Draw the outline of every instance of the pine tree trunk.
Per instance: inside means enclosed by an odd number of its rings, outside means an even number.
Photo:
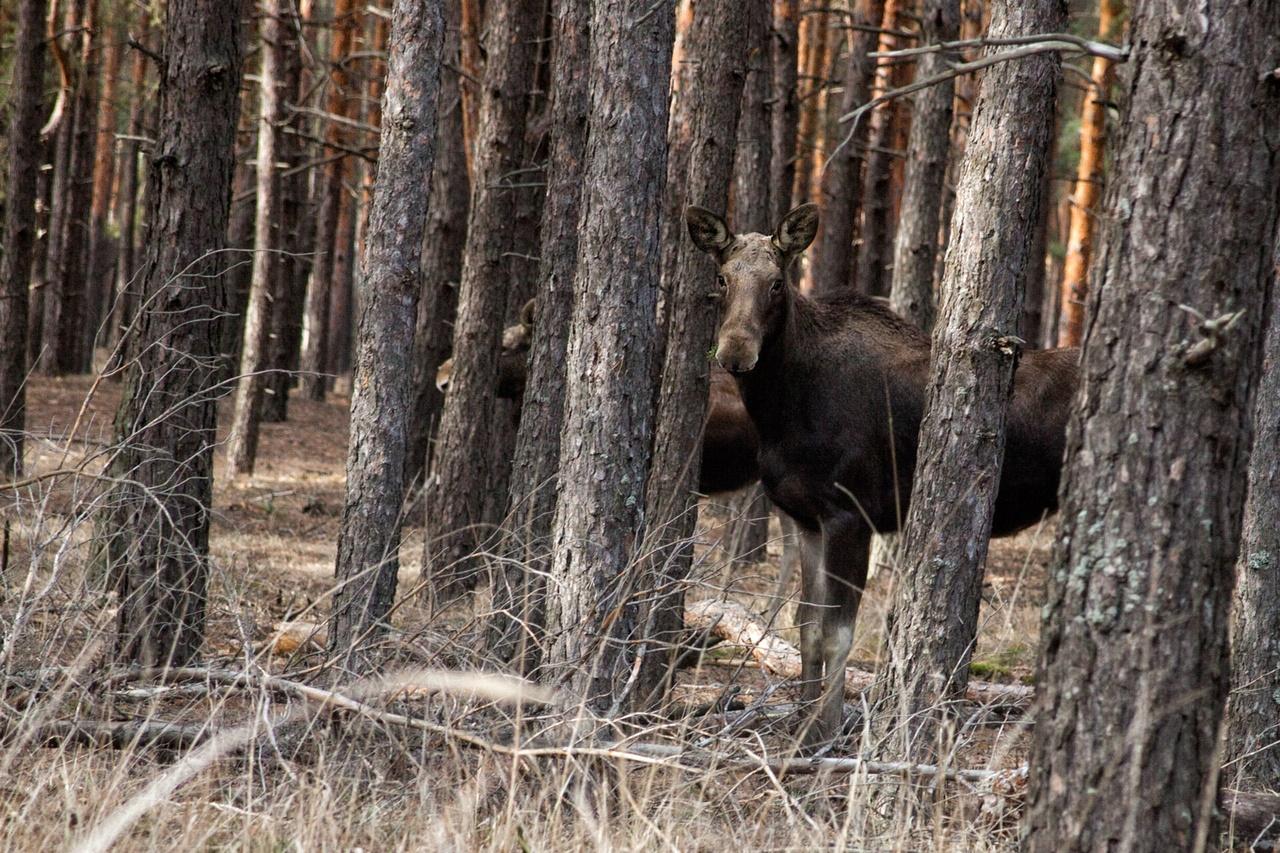
[[[427,213],[427,195],[420,190],[432,173],[444,22],[440,0],[394,0],[377,182],[363,264],[364,295],[352,397],[346,499],[339,541],[330,645],[332,652],[346,654],[379,638],[395,595],[412,386],[411,355],[421,276],[422,243]]]
[[[771,50],[772,40],[771,3],[767,0],[749,0],[742,11],[747,20],[749,53],[734,155],[732,202],[734,228],[741,232],[771,233],[773,212],[771,205],[772,119],[773,105],[770,96],[773,71]]]
[[[589,105],[588,73],[590,48],[588,0],[556,0],[554,46],[551,75],[551,149],[540,239],[537,312],[529,358],[529,375],[515,450],[509,500],[513,559],[495,574],[489,647],[498,660],[518,660],[523,671],[531,671],[539,662],[543,649],[536,640],[545,621],[545,576],[558,494],[557,481],[567,380],[565,357],[573,306],[573,282],[578,259],[578,231]]]
[[[55,186],[55,200],[60,209],[60,222],[51,236],[49,249],[55,259],[52,266],[51,287],[45,297],[45,318],[40,369],[54,376],[86,371],[80,334],[86,324],[84,315],[89,242],[89,223],[92,200],[94,146],[96,139],[98,60],[95,39],[98,0],[80,0],[70,8],[72,29],[79,31],[79,64],[69,110],[58,133],[65,134],[58,165],[66,167],[60,193]]]
[[[1228,619],[1245,497],[1252,414],[1274,267],[1274,242],[1280,220],[1280,124],[1280,87],[1258,71],[1275,67],[1280,5],[1151,1],[1131,7],[1131,56],[1125,66],[1124,114],[1100,221],[1106,223],[1095,261],[1077,409],[1069,426],[1059,534],[1050,566],[1026,830],[1031,853],[1060,849],[1065,838],[1077,849],[1192,850],[1216,843],[1213,812],[1220,765],[1221,727],[1228,688]],[[1212,319],[1243,311],[1229,331],[1212,333],[1184,305]]]
[[[423,245],[423,279],[416,320],[412,369],[414,393],[409,450],[405,482],[420,484],[429,463],[430,447],[443,405],[443,395],[435,386],[436,367],[448,357],[452,347],[452,332],[465,245],[470,193],[463,136],[463,114],[461,96],[459,25],[460,0],[446,0],[445,11],[447,24],[444,45],[445,66],[441,71],[438,107],[436,147]]]
[[[91,211],[88,245],[89,254],[87,267],[85,316],[86,324],[82,338],[85,349],[83,366],[91,370],[96,343],[105,343],[109,335],[99,335],[104,309],[112,293],[113,269],[110,259],[113,254],[113,240],[108,231],[108,221],[112,205],[112,189],[115,182],[115,164],[117,93],[121,50],[125,28],[116,24],[105,39],[101,88],[96,122]]]
[[[473,164],[473,181],[453,348],[454,370],[441,419],[430,487],[425,494],[428,554],[423,566],[423,576],[431,580],[431,593],[446,597],[479,581],[477,566],[468,558],[489,532],[488,525],[497,519],[485,518],[484,507],[500,340],[506,314],[509,280],[506,254],[514,249],[512,236],[525,127],[540,3],[535,0],[493,0],[486,8],[486,69]]]
[[[1227,784],[1233,788],[1273,786],[1280,777],[1280,622],[1280,420],[1280,295],[1274,289],[1255,413],[1253,449],[1250,459],[1248,495],[1245,507],[1234,599],[1232,637],[1232,694],[1229,706],[1227,758],[1237,763],[1227,765]],[[1280,270],[1280,249],[1277,245],[1276,268]]]
[[[1111,81],[1113,76],[1111,62],[1101,57],[1095,57],[1092,64],[1091,81],[1084,98],[1080,122],[1079,155],[1075,188],[1072,198],[1070,223],[1064,267],[1061,298],[1061,318],[1058,346],[1079,346],[1082,340],[1085,318],[1084,308],[1088,293],[1087,275],[1093,246],[1098,202],[1102,195],[1105,145],[1106,141],[1106,102],[1110,96]],[[1114,15],[1112,0],[1098,0],[1098,37],[1104,40],[1110,37]]]
[[[118,354],[124,329],[131,320],[136,310],[135,256],[136,230],[139,184],[138,179],[138,160],[140,147],[136,137],[142,136],[145,107],[147,102],[146,83],[148,57],[141,50],[134,50],[131,61],[129,97],[130,103],[127,133],[130,139],[121,140],[116,219],[119,232],[115,270],[115,300],[111,307],[111,320],[108,339],[113,349],[113,362]],[[135,38],[145,45],[149,32],[149,17],[141,14]]]
[[[710,352],[718,316],[718,305],[708,297],[714,288],[715,262],[681,232],[667,290],[669,302],[666,345],[645,504],[648,558],[653,560],[650,629],[646,638],[655,645],[646,654],[640,677],[641,697],[662,693],[676,639],[683,626],[684,581],[692,560],[702,442],[710,385]],[[746,69],[746,46],[750,25],[739,0],[697,0],[687,51],[692,73],[684,79],[690,84],[675,106],[687,114],[681,122],[690,129],[690,148],[685,158],[687,171],[683,176],[673,175],[668,162],[667,191],[679,179],[680,203],[675,214],[683,226],[685,206],[693,203],[717,211],[726,210]]]
[[[335,256],[340,235],[339,225],[344,179],[347,172],[347,157],[339,157],[327,165],[323,176],[318,177],[317,195],[319,199],[311,276],[305,298],[300,386],[303,394],[310,400],[323,400],[328,386],[325,372],[332,359],[328,356],[330,317],[334,297],[337,264]],[[353,84],[342,60],[352,51],[355,19],[355,0],[334,0],[334,23],[330,47],[329,89],[325,108],[330,114],[346,116],[348,100],[345,94]],[[328,122],[325,133],[327,155],[341,153],[336,147],[345,144],[347,136],[337,122]]]
[[[276,165],[285,110],[281,87],[290,29],[283,17],[286,0],[264,0],[260,4],[261,65],[259,75],[259,114],[256,160],[256,199],[254,247],[250,288],[232,418],[226,449],[227,476],[232,479],[253,474],[256,460],[265,377],[262,372],[267,366],[273,306],[280,298],[278,267],[280,208]]]
[[[215,381],[226,259],[216,254],[224,244],[227,232],[241,66],[238,7],[218,0],[168,0],[164,42],[165,68],[160,81],[160,120],[149,174],[147,255],[141,273],[144,310],[139,324],[137,354],[130,363],[116,428],[122,450],[110,470],[120,480],[106,518],[106,541],[119,597],[116,660],[147,665],[182,664],[197,656],[203,637],[216,406],[212,388]]]
[[[293,4],[288,2],[281,10],[282,47],[281,66],[279,72],[284,124],[279,133],[277,158],[283,170],[279,179],[279,238],[281,253],[276,263],[278,298],[272,309],[269,352],[267,362],[271,372],[263,377],[264,387],[260,420],[269,423],[283,423],[288,418],[288,397],[299,361],[308,261],[303,256],[307,251],[305,244],[312,230],[309,226],[307,204],[308,175],[304,171],[288,174],[302,166],[308,156],[305,144],[295,134],[302,126],[301,117],[289,108],[301,97],[302,67],[300,36],[302,23]]]
[[[819,260],[811,272],[814,289],[818,294],[833,294],[853,288],[854,234],[862,200],[861,184],[869,120],[864,114],[855,128],[850,128],[847,123],[841,125],[841,133],[851,133],[828,167],[823,177],[821,194],[824,211],[820,227]],[[877,35],[865,30],[855,30],[849,50],[840,115],[845,115],[870,100],[875,64],[868,54],[877,48]],[[870,27],[879,23],[883,14],[884,0],[861,0],[852,19],[857,26]]]
[[[861,207],[863,219],[857,258],[857,279],[859,291],[868,295],[887,296],[891,285],[890,265],[893,251],[892,226],[893,150],[905,113],[899,103],[891,102],[877,108],[866,118],[870,123],[868,131],[869,148],[862,187],[863,199]],[[888,60],[881,60],[873,93],[879,95],[902,84],[903,66],[890,65]],[[886,0],[881,23],[882,30],[898,29],[902,0]],[[883,52],[902,47],[897,36],[882,31],[878,51]]]
[[[460,86],[465,162],[468,178],[472,176],[473,162],[476,134],[478,128],[482,84],[485,74],[485,59],[481,44],[481,37],[484,27],[483,8],[486,0],[461,0],[460,19],[461,82]]]
[[[325,383],[327,389],[332,389],[336,379],[351,369],[351,344],[356,307],[354,303],[355,276],[356,272],[357,202],[354,194],[345,186],[340,189],[335,238],[332,248],[332,267],[329,287],[328,324],[325,336]],[[360,163],[350,162],[346,173],[354,184]]]
[[[915,93],[912,103],[912,114],[901,213],[896,228],[890,302],[894,311],[926,332],[932,331],[935,315],[933,287],[935,258],[938,245],[940,203],[947,166],[954,85],[948,80]],[[957,39],[959,26],[959,0],[922,0],[920,44],[933,44]],[[944,72],[954,60],[944,53],[929,53],[920,57],[916,72],[920,79]]]
[[[1007,407],[1017,359],[1023,283],[1052,143],[1053,110],[1060,64],[1056,56],[1042,55],[988,67],[981,85],[957,192],[957,201],[942,287],[941,317],[933,336],[930,374],[910,503],[901,543],[901,570],[887,641],[891,657],[878,682],[876,698],[882,706],[875,723],[888,753],[925,758],[932,751],[940,701],[964,695],[971,652],[976,634],[983,568],[1004,453]],[[993,5],[992,38],[1012,38],[1062,30],[1067,17],[1064,0],[1004,1]]]
[[[7,107],[9,138],[3,251],[0,255],[0,482],[19,478],[23,469],[27,359],[28,289],[31,275],[36,228],[36,199],[41,145],[39,131],[41,126],[45,0],[23,0],[18,10],[17,30],[14,39],[13,69]]]
[[[770,186],[772,209],[770,227],[779,223],[792,206],[791,192],[794,181],[798,117],[797,91],[799,32],[799,0],[776,0],[773,5],[772,81],[772,153]]]
[[[770,88],[772,77],[772,59],[770,49],[772,38],[770,3],[766,0],[750,0],[741,13],[747,18],[749,53],[734,155],[731,207],[734,226],[740,232],[770,233],[773,225],[770,186],[770,174],[772,153]],[[730,502],[731,528],[728,534],[729,556],[735,566],[752,564],[763,554],[768,540],[771,504],[758,484],[740,491]]]
[[[652,431],[651,368],[659,271],[658,233],[665,168],[665,137],[673,28],[671,10],[644,0],[591,0],[590,105],[573,307],[566,358],[568,376],[560,464],[560,496],[554,528],[547,620],[551,643],[546,657],[554,677],[566,673],[571,691],[595,706],[622,700],[636,650],[637,610],[629,595],[643,579],[634,578]]]
[[[235,250],[228,255],[227,262],[232,266],[226,277],[226,299],[228,315],[223,321],[220,347],[221,381],[231,380],[238,368],[244,329],[244,313],[248,302],[252,273],[252,251],[255,227],[256,197],[256,171],[250,163],[256,140],[255,128],[257,112],[253,97],[245,97],[241,103],[242,114],[239,124],[233,181],[232,202],[227,238],[227,248]],[[253,140],[252,146],[244,144],[247,139]]]
[[[830,64],[831,32],[827,13],[823,10],[823,4],[810,4],[812,8],[805,10],[801,27],[808,29],[808,38],[801,37],[801,41],[807,49],[800,59],[803,64],[798,108],[797,148],[791,196],[797,204],[814,200],[811,190],[815,153],[820,157],[820,144],[821,128],[825,118],[825,104]]]

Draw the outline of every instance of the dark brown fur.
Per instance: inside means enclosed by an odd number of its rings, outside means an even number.
[[[718,279],[724,303],[716,359],[736,376],[742,398],[760,439],[760,474],[769,498],[802,526],[804,587],[798,613],[806,697],[818,703],[803,733],[810,744],[829,741],[840,725],[843,676],[867,569],[871,533],[895,531],[907,513],[928,380],[930,340],[876,300],[854,294],[821,300],[805,296],[787,282],[792,264],[812,240],[818,225],[817,207],[805,204],[787,215],[774,235],[733,235],[719,216],[692,206],[686,214],[692,239],[720,262]],[[1067,418],[1078,377],[1076,350],[1026,352],[1017,370],[1008,420],[1006,452],[995,509],[994,535],[1009,533],[1033,523],[1056,508]]]

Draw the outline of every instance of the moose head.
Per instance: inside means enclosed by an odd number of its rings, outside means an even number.
[[[715,257],[719,267],[717,281],[723,303],[722,317],[717,341],[716,358],[722,367],[734,374],[747,373],[755,367],[765,340],[778,330],[786,313],[789,271],[793,263],[814,240],[819,222],[818,206],[805,203],[789,212],[771,236],[756,233],[733,235],[722,217],[703,208],[691,206],[686,209],[686,222],[695,246]]]

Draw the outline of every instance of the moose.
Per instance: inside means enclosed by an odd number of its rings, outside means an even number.
[[[760,478],[757,460],[759,444],[754,426],[743,404],[734,378],[721,368],[712,369],[709,403],[698,489],[703,493],[712,494],[734,491],[754,483]],[[499,361],[499,373],[496,393],[499,398],[521,400],[528,375],[528,355],[532,340],[536,300],[530,300],[522,308],[517,322],[504,330]],[[451,357],[439,366],[436,376],[437,388],[446,391],[454,371]]]
[[[790,283],[795,262],[815,238],[819,218],[817,205],[804,204],[787,213],[773,235],[732,233],[721,216],[693,205],[685,213],[692,242],[718,262],[717,282],[722,304],[714,359],[734,378],[759,440],[759,468],[766,495],[800,527],[802,594],[796,617],[800,623],[803,693],[813,712],[804,722],[800,739],[809,748],[834,739],[842,721],[844,674],[867,570],[872,532],[894,532],[908,510],[929,369],[931,340],[875,299],[852,293],[811,298]],[[1056,508],[1069,407],[1078,379],[1078,350],[1065,349],[1024,352],[1017,368],[1008,418],[1005,457],[998,488],[992,535],[1005,535],[1031,525]]]

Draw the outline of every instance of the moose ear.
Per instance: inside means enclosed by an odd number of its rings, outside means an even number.
[[[733,238],[723,218],[701,207],[691,205],[686,208],[685,217],[690,235],[697,247],[703,251],[714,255],[720,253],[732,243]]]
[[[819,209],[816,204],[808,203],[795,208],[788,213],[777,228],[772,239],[776,246],[786,255],[796,255],[805,250],[815,238],[819,222]]]
[[[537,302],[536,298],[532,298],[525,303],[519,315],[519,323],[529,329],[532,329],[534,325]]]

